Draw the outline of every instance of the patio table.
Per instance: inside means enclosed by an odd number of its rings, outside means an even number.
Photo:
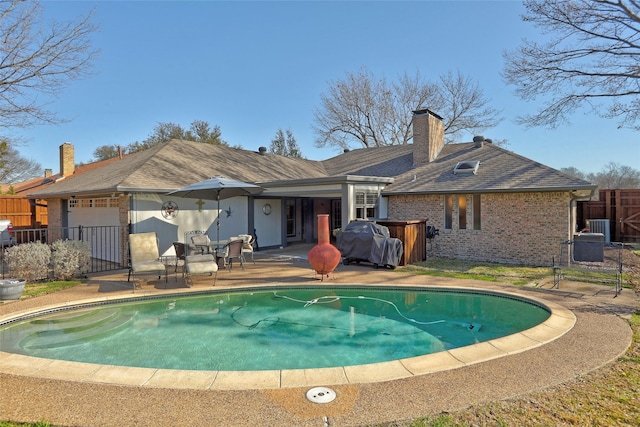
[[[218,249],[222,247],[228,243],[228,240],[221,240],[217,241],[211,241],[206,244],[200,244],[188,243],[189,254],[201,254],[214,253]]]

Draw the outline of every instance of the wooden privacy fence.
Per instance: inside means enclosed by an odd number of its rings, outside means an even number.
[[[48,224],[47,205],[41,202],[37,203],[22,196],[0,195],[0,219],[6,219],[10,220],[13,226],[14,230],[31,230],[35,229],[46,228]],[[20,240],[16,243],[22,243]]]
[[[627,243],[640,243],[640,189],[608,189],[599,191],[599,201],[578,202],[577,207],[577,213],[578,225],[586,228],[588,221],[596,220],[609,220],[609,230],[612,241]]]

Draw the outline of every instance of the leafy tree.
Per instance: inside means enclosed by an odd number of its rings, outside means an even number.
[[[561,171],[570,175],[593,183],[597,185],[599,189],[619,189],[640,188],[640,170],[614,162],[610,162],[604,166],[600,172],[594,173],[585,173],[574,167],[562,168]]]
[[[477,83],[459,73],[448,73],[441,76],[438,82],[427,82],[417,71],[415,75],[402,74],[396,82],[388,82],[384,77],[377,78],[365,68],[361,68],[357,73],[348,73],[344,79],[331,82],[327,93],[321,95],[321,106],[314,111],[316,142],[316,147],[333,146],[348,149],[353,142],[367,147],[408,144],[412,138],[412,111],[422,108],[429,108],[443,117],[447,142],[455,141],[465,130],[475,134],[497,125],[501,121],[497,110],[493,109]]]
[[[121,149],[124,155],[124,149],[122,149],[116,145],[103,145],[95,149],[93,155],[94,159],[99,160],[105,160],[111,158],[118,157]]]
[[[506,82],[515,86],[517,94],[524,100],[532,101],[540,97],[544,100],[543,105],[537,113],[520,117],[519,122],[531,126],[545,126],[554,127],[568,121],[568,115],[581,107],[591,108],[595,114],[608,118],[617,118],[621,126],[640,129],[640,74],[637,67],[640,62],[640,3],[634,0],[525,0],[526,12],[522,20],[531,23],[547,36],[543,41],[523,40],[523,45],[516,51],[504,53],[505,63],[503,74]]]
[[[128,146],[128,152],[135,152],[150,148],[158,144],[167,142],[173,139],[184,139],[186,132],[180,125],[170,122],[159,122],[154,128],[154,130],[152,134],[140,143],[136,141]]]
[[[91,14],[76,21],[44,23],[41,15],[42,9],[38,1],[9,0],[0,2],[0,33],[3,39],[0,48],[0,127],[25,127],[41,123],[57,123],[64,121],[57,118],[55,113],[45,108],[49,100],[59,94],[71,81],[87,74],[97,53],[90,45],[90,36],[98,29],[90,22]]]
[[[289,128],[286,132],[286,138],[284,132],[280,128],[271,142],[269,150],[272,153],[288,157],[297,158],[302,158],[302,154],[293,134]]]
[[[200,120],[196,120],[191,123],[189,130],[185,130],[181,125],[171,122],[160,122],[155,126],[152,134],[141,142],[136,141],[124,147],[120,147],[117,145],[106,145],[100,146],[94,150],[93,157],[97,160],[103,160],[118,156],[120,151],[124,154],[137,152],[174,139],[186,140],[210,144],[228,145],[226,141],[222,140],[220,127],[217,125],[212,128],[208,122]]]
[[[227,145],[227,143],[222,140],[220,127],[217,124],[212,130],[208,122],[200,120],[196,120],[191,123],[190,128],[185,134],[184,139],[203,143],[223,145]]]
[[[280,155],[284,155],[286,151],[286,139],[284,133],[282,129],[278,129],[277,133],[270,143],[269,152]]]
[[[4,184],[21,182],[36,177],[42,173],[42,169],[39,163],[21,156],[18,150],[11,144],[7,141],[0,141],[0,183]]]

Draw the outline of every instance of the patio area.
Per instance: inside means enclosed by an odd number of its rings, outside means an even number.
[[[611,362],[626,350],[631,340],[631,331],[625,320],[638,307],[638,300],[631,290],[625,289],[616,299],[612,288],[563,281],[557,290],[547,289],[553,282],[540,288],[503,285],[486,282],[408,275],[401,270],[374,269],[369,265],[339,265],[332,277],[321,282],[305,260],[310,245],[302,245],[279,250],[255,252],[255,264],[249,261],[244,270],[235,265],[231,271],[219,270],[216,288],[235,288],[268,284],[354,284],[453,286],[499,290],[544,300],[570,310],[575,316],[575,325],[560,337],[543,345],[523,351],[514,350],[498,358],[487,358],[478,350],[476,359],[463,363],[456,368],[396,379],[386,378],[379,366],[369,369],[372,381],[328,384],[318,382],[313,370],[302,373],[305,386],[283,385],[288,379],[279,377],[280,386],[244,384],[236,378],[236,387],[214,387],[215,381],[204,380],[199,371],[187,371],[179,381],[163,382],[159,372],[151,382],[121,368],[105,369],[98,380],[80,369],[66,371],[60,368],[61,362],[44,360],[25,366],[12,355],[0,352],[0,386],[4,391],[0,397],[0,420],[27,421],[44,420],[55,425],[94,426],[148,425],[323,426],[325,421],[332,426],[358,426],[415,418],[426,414],[452,410],[487,401],[508,398],[569,380]],[[180,292],[194,292],[210,289],[214,279],[208,276],[194,276],[192,288],[186,288],[179,268],[175,275],[171,266],[166,291],[164,279],[150,280],[132,293],[126,270],[93,276],[84,284],[51,295],[0,304],[0,318],[40,308],[82,300],[95,300]],[[325,404],[312,403],[305,398],[310,385],[328,386],[336,392],[336,400]]]

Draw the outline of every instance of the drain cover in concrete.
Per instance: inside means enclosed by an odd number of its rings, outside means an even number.
[[[336,396],[335,392],[331,389],[326,387],[315,387],[307,391],[306,395],[308,400],[315,403],[328,403],[334,400]]]

